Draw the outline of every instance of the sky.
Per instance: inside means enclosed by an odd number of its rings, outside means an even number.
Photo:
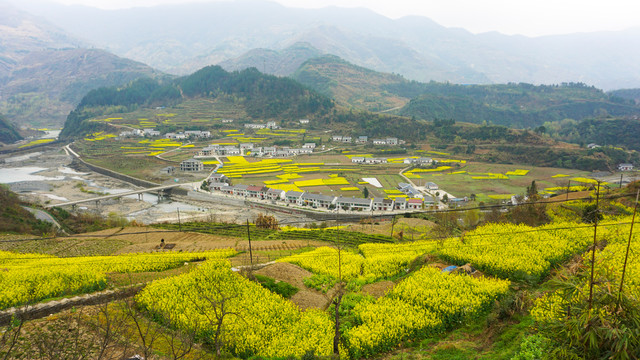
[[[632,0],[415,0],[272,0],[288,7],[309,8],[319,8],[328,6],[351,7],[364,7],[391,18],[397,18],[409,15],[418,15],[427,17],[444,26],[463,28],[474,33],[496,31],[510,35],[518,34],[529,36],[536,36],[598,31],[615,31],[640,26],[640,1]],[[53,0],[65,4],[79,4],[107,9],[123,8],[172,3],[185,3],[185,0]],[[226,1],[231,0],[191,0],[191,2]]]

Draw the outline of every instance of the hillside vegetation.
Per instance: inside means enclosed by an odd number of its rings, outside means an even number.
[[[411,119],[388,115],[380,115],[363,112],[344,111],[337,107],[331,99],[312,90],[291,79],[262,74],[254,68],[236,72],[228,72],[217,66],[211,66],[202,69],[189,76],[170,81],[162,82],[147,78],[137,80],[122,88],[102,88],[89,92],[82,100],[79,105],[68,117],[60,138],[68,138],[106,129],[108,125],[104,122],[89,120],[102,115],[131,112],[141,108],[167,107],[167,111],[173,106],[177,106],[193,99],[221,99],[227,108],[232,107],[237,114],[244,114],[241,121],[267,120],[272,119],[282,121],[297,120],[301,118],[313,118],[319,125],[359,132],[363,131],[372,136],[396,136],[408,139],[424,138],[424,133],[415,132],[416,122]]]
[[[579,83],[537,86],[528,84],[478,85],[459,85],[433,82],[426,84],[413,82],[407,85],[388,85],[388,91],[405,96],[414,96],[421,93],[397,113],[401,115],[424,119],[452,119],[473,123],[489,123],[519,128],[530,128],[537,127],[548,121],[559,121],[567,118],[578,120],[593,117],[639,115],[640,109],[633,102],[617,97],[608,95],[601,90]]]
[[[13,125],[10,123],[0,114],[0,143],[12,143],[16,141],[21,140],[22,138]]]
[[[354,65],[336,56],[330,55],[319,57],[307,60],[291,77],[303,84],[332,98],[337,102],[343,105],[373,111],[380,111],[403,106],[409,101],[408,97],[390,92],[386,89],[406,86],[409,82],[400,75],[378,72],[362,67]]]

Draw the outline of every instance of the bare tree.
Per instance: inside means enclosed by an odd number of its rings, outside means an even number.
[[[195,291],[190,292],[186,291],[184,294],[193,306],[198,314],[205,318],[208,324],[215,329],[212,340],[216,350],[216,355],[220,357],[223,343],[223,336],[225,328],[225,320],[233,316],[245,321],[241,314],[237,311],[233,311],[233,302],[242,296],[242,291],[237,280],[233,278],[235,274],[228,272],[203,272],[195,282]]]
[[[149,360],[153,359],[154,353],[154,345],[155,343],[161,335],[161,330],[154,322],[150,316],[146,316],[137,308],[133,298],[129,298],[123,300],[124,306],[124,310],[128,318],[133,324],[134,332],[137,336],[142,353],[145,360]]]

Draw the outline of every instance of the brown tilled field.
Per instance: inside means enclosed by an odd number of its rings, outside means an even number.
[[[87,233],[71,238],[61,238],[60,241],[73,240],[107,239],[116,240],[123,244],[114,252],[117,254],[139,252],[149,252],[156,251],[162,240],[167,244],[176,244],[172,251],[181,251],[192,252],[228,248],[233,248],[240,252],[249,251],[249,245],[248,240],[232,238],[200,233],[171,231],[147,227],[127,227],[123,228],[115,228],[91,233]],[[252,242],[252,249],[257,255],[261,252],[275,252],[281,256],[288,255],[296,250],[309,246],[321,246],[323,242],[302,240],[261,240]],[[272,254],[273,259],[277,254]]]

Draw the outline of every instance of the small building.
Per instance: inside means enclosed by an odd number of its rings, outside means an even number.
[[[204,170],[204,165],[201,161],[194,159],[189,159],[182,161],[180,164],[180,170],[183,171],[195,172]]]
[[[425,187],[429,190],[439,190],[439,186],[436,183],[432,182],[427,182],[425,185]]]
[[[244,127],[250,129],[262,129],[266,128],[266,125],[264,124],[259,124],[251,123],[249,124],[245,124]]]
[[[223,124],[224,123],[233,123],[234,121],[234,119],[230,119],[226,118],[221,120]]]
[[[363,163],[365,162],[365,158],[363,157],[352,157],[351,159],[352,163]]]
[[[230,184],[231,182],[229,178],[226,175],[217,173],[212,173],[208,180],[212,182],[217,182]]]
[[[244,196],[244,197],[248,196],[248,190],[249,186],[248,185],[244,185],[240,184],[242,185],[237,185],[233,186],[233,195],[240,196]]]
[[[413,210],[417,210],[422,209],[423,205],[423,203],[422,199],[411,198],[406,200],[407,204],[407,208]]]
[[[304,149],[314,149],[316,148],[316,144],[314,143],[306,143],[301,147]]]
[[[373,139],[372,141],[373,145],[387,145],[386,140],[382,139]]]
[[[351,197],[352,198],[341,197],[336,198],[336,206],[343,209],[352,210],[357,210],[370,211],[372,207],[372,199],[366,199]]]
[[[158,131],[154,129],[148,128],[144,128],[146,129],[143,129],[144,136],[152,137],[159,136],[160,136],[160,131]]]
[[[266,195],[268,188],[267,188],[263,186],[253,186],[253,185],[247,187],[247,195],[245,196],[252,198],[256,198],[263,199]]]
[[[298,201],[298,205],[303,205],[310,206],[316,208],[328,208],[332,205],[335,204],[336,198],[331,196],[319,194],[314,194],[305,192]]]
[[[331,139],[332,141],[341,142],[343,141],[343,136],[335,135],[331,137]]]
[[[285,199],[285,192],[284,190],[268,188],[266,195],[266,198],[272,200],[281,200]]]
[[[175,171],[175,167],[173,166],[170,166],[163,168],[159,171],[163,174],[172,175]]]
[[[224,182],[210,182],[208,188],[209,186],[209,191],[223,191],[223,188],[227,188],[231,186],[228,183]]]
[[[240,150],[250,150],[254,148],[254,144],[252,143],[243,143],[241,144],[240,145]]]
[[[297,154],[311,154],[313,153],[313,149],[307,148],[304,148],[300,149],[293,149],[296,150]]]
[[[301,119],[300,118],[299,123],[304,125],[305,124],[309,124],[310,120],[308,119]]]
[[[387,158],[364,158],[364,163],[367,164],[383,164],[388,162]]]
[[[279,127],[276,123],[275,121],[269,121],[268,123],[267,121],[266,128],[271,129],[278,129]]]
[[[352,137],[350,136],[343,136],[342,138],[342,142],[347,143],[351,143],[352,141]]]
[[[632,171],[634,166],[632,164],[628,163],[622,163],[618,165],[618,170],[623,171]]]
[[[285,193],[285,201],[289,203],[297,204],[300,198],[303,194],[304,193],[300,192],[291,190]]]
[[[424,196],[423,202],[425,206],[429,205],[433,205],[437,204],[436,200],[434,197],[427,195],[428,196]]]
[[[394,137],[388,137],[390,138],[386,138],[385,141],[386,145],[398,145],[398,139]]]
[[[591,143],[587,145],[588,150],[589,149],[593,149],[601,147],[600,146],[600,145],[593,143]]]
[[[366,144],[368,141],[368,136],[360,136],[355,140],[356,144]]]
[[[394,209],[394,201],[390,199],[384,198],[374,198],[372,204],[374,212],[375,211],[390,211]]]
[[[399,210],[405,210],[406,208],[407,202],[406,198],[402,197],[396,197],[394,200],[394,209]]]

